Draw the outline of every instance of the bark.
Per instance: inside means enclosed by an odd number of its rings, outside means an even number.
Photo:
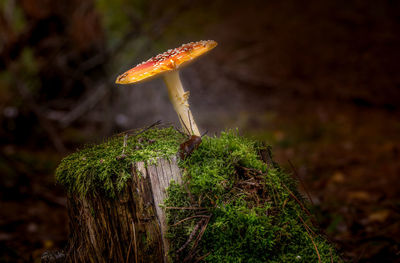
[[[84,198],[72,195],[68,195],[68,209],[70,220],[70,235],[68,243],[67,256],[68,261],[77,262],[167,262],[168,243],[165,237],[166,223],[164,210],[160,206],[167,195],[165,191],[171,180],[181,182],[181,173],[177,165],[177,161],[174,157],[170,160],[159,159],[156,164],[145,167],[144,162],[137,163],[132,166],[132,176],[128,182],[125,190],[114,200],[97,195],[88,196]]]

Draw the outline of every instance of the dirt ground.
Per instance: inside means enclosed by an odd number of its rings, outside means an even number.
[[[272,146],[276,160],[286,169],[295,173],[303,180],[315,206],[318,221],[328,237],[337,244],[345,259],[356,262],[400,262],[400,189],[398,181],[400,170],[400,79],[398,62],[400,58],[399,12],[400,6],[396,1],[367,2],[363,1],[314,1],[234,1],[229,7],[225,1],[215,1],[209,8],[211,20],[204,22],[202,33],[205,37],[216,40],[219,44],[213,54],[184,72],[183,81],[194,87],[200,87],[196,92],[192,91],[191,103],[201,126],[207,128],[212,133],[230,127],[238,127],[243,135],[265,141]],[[54,171],[64,154],[57,153],[49,142],[39,149],[24,147],[15,141],[1,145],[0,168],[2,175],[0,183],[0,262],[38,262],[43,251],[64,247],[68,236],[65,192],[54,182]],[[81,144],[67,141],[76,134],[76,129],[65,129],[61,134],[70,153]],[[89,127],[78,135],[80,142],[92,141],[97,127]],[[2,120],[3,128],[14,123]],[[145,124],[158,118],[150,116]]]

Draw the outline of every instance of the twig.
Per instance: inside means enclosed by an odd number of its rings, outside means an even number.
[[[319,252],[317,247],[312,237],[306,229],[306,232],[308,236],[309,236],[312,242],[317,254],[318,258],[318,262],[321,263],[321,260]]]
[[[187,134],[183,132],[178,128],[174,126],[174,129],[182,135],[186,137],[189,136]]]
[[[310,233],[309,234],[309,229],[312,232],[311,228],[306,224],[302,218],[298,215],[299,218],[302,222],[305,227],[307,235],[309,236],[312,242],[317,254],[318,258],[318,262],[321,263],[321,258],[317,247]]]
[[[211,254],[211,252],[209,252],[204,255],[196,259],[195,263],[197,263],[201,261],[207,257],[207,256]]]
[[[195,218],[200,218],[198,217],[205,218],[210,216],[204,215],[194,215],[196,216],[191,216],[183,219],[172,225],[170,226],[174,227],[172,226],[176,226],[188,220]]]
[[[306,193],[312,205],[314,205],[313,201],[309,192],[305,185],[304,181],[301,178],[298,173],[296,168],[290,160],[288,160],[288,162],[290,165],[292,169],[293,170],[296,177],[299,181],[302,187]]]
[[[176,252],[179,253],[183,251],[193,239],[195,235],[199,229],[201,224],[203,223],[205,219],[204,218],[200,220],[196,225],[189,236],[187,240],[182,247],[177,250]]]
[[[139,132],[135,134],[135,136],[139,135],[152,128],[161,124],[162,122],[161,120],[157,120],[157,121],[147,127],[146,127]]]
[[[99,85],[95,91],[90,91],[90,95],[86,95],[84,100],[80,102],[60,120],[61,125],[62,127],[66,127],[79,118],[84,114],[96,106],[99,101],[107,94],[107,85],[104,83]]]
[[[180,114],[178,114],[178,116],[180,120],[181,123],[184,127],[188,133],[188,134],[185,135],[190,137],[190,132],[188,128],[182,118]],[[188,113],[189,115],[189,112]]]
[[[309,215],[311,217],[312,217],[311,213],[308,211],[300,201],[285,184],[281,182],[281,184],[289,193],[302,208],[305,213],[306,211],[307,215]]]
[[[157,120],[157,121],[150,125],[146,127],[139,131],[136,130],[138,129],[131,129],[117,134],[114,136],[129,135],[130,135],[130,133],[137,131],[131,135],[135,136],[139,135],[148,130],[152,128],[161,124],[162,122],[161,120]]]
[[[208,208],[200,207],[165,207],[165,209],[169,209],[184,210],[201,210],[205,209],[204,210]]]
[[[300,217],[299,217],[302,222],[303,222],[310,232],[316,236],[318,235],[305,223],[305,221]]]
[[[206,219],[204,224],[201,229],[199,234],[196,239],[192,247],[190,254],[193,254],[199,243],[199,242],[201,239],[207,227],[210,220],[210,216],[209,215]]]
[[[210,218],[209,216],[207,219],[202,219],[199,223],[199,224],[205,222],[202,226],[200,232],[197,236],[191,249],[187,256],[183,261],[184,262],[190,262],[192,259],[194,255],[194,253],[198,245],[198,244],[202,237],[209,222]]]

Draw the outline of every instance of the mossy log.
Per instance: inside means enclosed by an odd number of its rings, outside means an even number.
[[[154,165],[145,166],[144,162],[138,162],[132,165],[131,176],[123,190],[118,194],[117,198],[107,198],[97,195],[89,195],[85,197],[71,194],[68,195],[68,211],[70,219],[70,235],[68,243],[67,257],[68,261],[77,262],[167,262],[168,243],[165,237],[166,227],[166,222],[164,210],[160,206],[167,195],[165,191],[171,181],[181,182],[181,173],[178,167],[176,156],[168,160],[160,158]]]

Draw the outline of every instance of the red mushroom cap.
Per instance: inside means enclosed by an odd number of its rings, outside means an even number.
[[[191,62],[198,57],[206,53],[212,49],[217,45],[217,42],[210,40],[202,41],[188,43],[174,49],[171,49],[148,60],[139,64],[135,67],[129,70],[117,77],[116,84],[127,84],[136,83],[156,76],[163,73],[181,68]]]

